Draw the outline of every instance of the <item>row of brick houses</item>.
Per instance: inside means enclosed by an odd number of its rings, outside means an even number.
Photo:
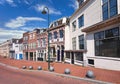
[[[23,59],[27,60],[40,61],[46,61],[48,58],[48,38],[49,38],[50,46],[50,56],[53,61],[63,62],[61,61],[67,62],[71,64],[75,64],[85,66],[91,66],[95,67],[100,68],[115,70],[120,70],[120,0],[77,0],[79,5],[79,8],[68,18],[64,17],[52,22],[47,29],[33,29],[35,30],[29,32],[25,32],[23,35],[23,43],[22,41],[23,49]],[[8,41],[1,44],[0,45],[0,55],[6,56],[10,56],[7,50],[9,45]],[[49,37],[48,36],[48,32],[46,31],[49,31]]]
[[[64,32],[66,25],[67,21],[68,23],[68,18],[64,17],[62,18],[61,18],[55,21],[50,24],[50,28],[48,29],[34,29],[33,31],[29,32],[25,32],[23,35],[23,47],[24,59],[28,60],[39,61],[45,61],[49,58],[47,58],[48,53],[46,52],[48,52],[47,47],[48,49],[48,32],[46,31],[49,31],[49,37],[50,41],[49,39],[50,47],[50,58],[54,61],[64,61],[64,40],[65,40],[64,36]]]

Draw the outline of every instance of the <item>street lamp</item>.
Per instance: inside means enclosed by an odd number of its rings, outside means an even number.
[[[50,49],[49,36],[49,28],[48,30],[48,70],[50,70]],[[42,13],[43,14],[47,14],[48,12],[48,29],[49,27],[49,11],[48,7],[44,7]],[[47,11],[46,12],[46,10],[47,10]]]

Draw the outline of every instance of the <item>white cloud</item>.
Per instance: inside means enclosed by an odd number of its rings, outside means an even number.
[[[79,6],[77,0],[71,0],[71,4],[70,2],[69,7],[71,7],[75,10],[78,9]]]
[[[8,4],[13,7],[17,6],[14,2],[13,0],[0,0],[0,4],[3,5],[7,3]]]
[[[8,30],[1,28],[0,29],[0,43],[10,39],[13,38],[22,38],[22,34],[26,31],[20,30]]]
[[[24,31],[32,31],[37,28],[38,29],[45,28],[47,27],[21,27],[20,29]]]
[[[31,21],[47,21],[45,19],[37,17],[20,17],[22,16],[18,17],[17,18],[12,20],[4,25],[6,26],[4,27],[14,28],[12,29],[20,27],[25,26],[26,22]]]
[[[31,31],[35,29],[35,27],[21,27],[21,30],[27,31]]]
[[[15,2],[12,0],[6,0],[6,2],[10,3],[8,4],[13,4]]]
[[[53,7],[48,7],[49,8],[49,12],[50,14],[61,15],[62,13],[56,9],[52,8]],[[37,5],[33,8],[36,8],[34,9],[40,12],[42,11],[44,7],[47,7],[46,5]]]

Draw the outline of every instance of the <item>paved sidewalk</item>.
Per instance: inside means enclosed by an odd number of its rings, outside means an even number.
[[[80,78],[85,78],[86,73],[89,69],[90,70],[94,71],[95,77],[94,79],[97,80],[109,82],[113,83],[120,84],[120,71],[116,71],[108,70],[101,69],[90,67],[84,67],[75,65],[60,63],[54,63],[56,62],[50,64],[55,68],[55,72],[58,73],[62,74],[64,73],[64,69],[67,68],[69,68],[71,71],[71,75],[73,76],[82,77]],[[4,58],[0,57],[0,62],[3,63],[13,66],[17,67],[21,69],[24,65],[28,67],[28,66],[32,66],[34,67],[34,71],[35,69],[36,71],[38,66],[42,66],[43,70],[46,71],[47,71],[47,67],[48,63],[46,62],[35,62],[31,61],[19,60],[15,60],[7,58]]]
[[[27,70],[19,69],[9,68],[11,67],[7,68],[9,67],[5,67],[9,65],[2,66],[0,63],[0,84],[99,84],[97,83],[91,82],[82,80],[78,80],[71,78],[63,77],[55,75],[50,73],[45,73],[44,71],[32,70]],[[47,70],[46,72],[48,72]]]

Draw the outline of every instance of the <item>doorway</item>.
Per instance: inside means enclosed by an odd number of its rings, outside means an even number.
[[[71,63],[74,64],[74,52],[71,52]]]

